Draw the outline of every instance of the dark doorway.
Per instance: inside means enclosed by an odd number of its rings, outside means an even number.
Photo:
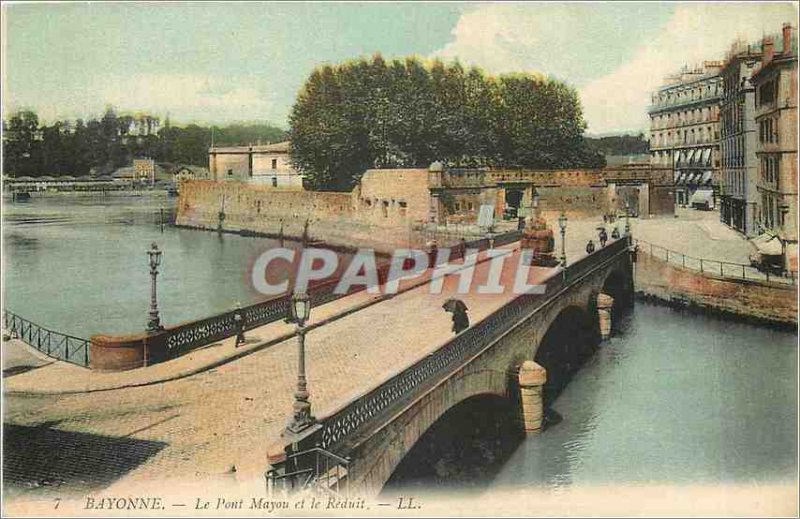
[[[640,213],[639,198],[639,186],[618,186],[616,189],[616,206],[617,215],[624,215],[626,210],[626,203],[627,201],[629,213],[631,217],[638,217]]]
[[[505,189],[505,203],[504,218],[512,219],[518,217],[519,211],[523,196],[523,190],[519,189]]]

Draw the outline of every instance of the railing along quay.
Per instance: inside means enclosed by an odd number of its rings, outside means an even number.
[[[287,318],[290,301],[290,294],[285,294],[254,304],[198,320],[165,328],[167,356],[171,358],[195,349],[236,335],[238,323],[235,317],[237,313],[241,315],[245,331]],[[363,285],[357,285],[346,294],[338,294],[333,291],[340,280],[334,279],[310,286],[309,293],[313,308],[366,289]],[[451,259],[462,257],[466,249],[487,250],[490,246],[490,238],[483,238],[463,243],[463,248],[457,244],[451,249]],[[494,246],[504,245],[520,240],[521,231],[512,231],[492,237]],[[389,266],[385,265],[378,270],[378,276],[382,283],[386,280]]]
[[[327,417],[319,419],[322,425],[320,447],[328,450],[338,446],[341,441],[356,431],[370,419],[389,408],[409,401],[414,397],[420,395],[459,365],[505,334],[541,306],[550,302],[556,293],[579,280],[584,274],[602,266],[619,255],[628,253],[628,240],[623,237],[570,265],[545,281],[545,290],[543,294],[522,294],[468,329],[451,339],[440,348]]]
[[[641,240],[634,240],[639,252],[646,253],[658,259],[662,259],[668,263],[695,271],[732,279],[738,279],[789,285],[795,285],[796,281],[793,271],[788,271],[789,276],[782,276],[765,271],[761,271],[750,265],[695,257]]]
[[[10,334],[12,338],[17,338],[50,357],[86,367],[89,363],[89,340],[65,334],[47,329],[4,308],[3,313],[3,330]]]

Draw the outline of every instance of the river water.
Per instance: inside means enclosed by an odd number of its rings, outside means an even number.
[[[473,431],[483,413],[492,413],[492,403],[447,419],[450,423],[424,438],[402,465],[385,490],[387,495],[397,492],[466,489],[480,493],[525,488],[557,490],[575,485],[638,484],[709,484],[793,482],[797,469],[797,334],[674,310],[637,301],[634,309],[622,318],[612,338],[602,344],[551,405],[561,420],[534,437],[518,438],[511,432],[519,427],[511,422],[489,432]]]
[[[97,333],[131,333],[144,331],[147,322],[150,299],[150,276],[146,251],[154,241],[163,252],[158,282],[158,299],[162,323],[169,324],[205,317],[263,299],[251,286],[248,266],[267,248],[276,245],[273,240],[177,228],[160,225],[160,209],[167,215],[174,211],[175,199],[152,196],[126,197],[64,197],[32,198],[29,202],[5,202],[3,227],[4,247],[4,292],[6,308],[49,329],[82,337]]]
[[[400,469],[388,489],[466,488],[484,492],[512,487],[560,488],[578,484],[621,483],[767,482],[792,480],[797,469],[797,334],[688,313],[640,302],[618,321],[614,337],[603,343],[551,406],[563,419],[537,436],[520,439],[499,426],[496,438],[477,436],[464,440],[464,433],[476,422],[474,409],[453,422],[457,440],[437,438],[433,445],[411,454],[406,469]],[[250,288],[247,265],[274,241],[231,235],[158,226],[160,208],[172,209],[173,199],[140,197],[124,199],[70,198],[34,199],[26,203],[6,203],[4,215],[4,300],[7,308],[47,327],[85,337],[96,332],[118,333],[142,331],[147,320],[150,281],[145,251],[154,240],[165,251],[159,281],[159,303],[166,324],[202,317],[260,299]],[[460,442],[464,449],[450,448]]]

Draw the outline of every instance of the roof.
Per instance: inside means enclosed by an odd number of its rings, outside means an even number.
[[[222,147],[218,146],[209,148],[209,152],[224,153],[247,153],[251,151],[259,153],[290,153],[291,145],[290,141],[282,141],[284,142],[262,145],[227,146]]]
[[[173,175],[177,173],[184,169],[189,171],[196,175],[206,175],[210,172],[208,169],[200,166],[190,165],[180,165],[175,167],[173,171]]]
[[[135,169],[132,165],[127,167],[123,167],[118,169],[111,173],[111,178],[126,178],[133,177],[136,173]]]

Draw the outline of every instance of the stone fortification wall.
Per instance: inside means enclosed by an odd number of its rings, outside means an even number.
[[[250,231],[290,237],[302,236],[304,223],[308,220],[310,238],[340,245],[369,246],[385,251],[397,246],[419,245],[421,238],[412,230],[423,223],[428,210],[427,170],[371,170],[366,172],[360,185],[351,192],[323,192],[286,190],[240,182],[201,180],[191,180],[182,184],[176,221],[178,225],[208,229],[222,229],[228,231]],[[220,213],[224,214],[220,223]]]

